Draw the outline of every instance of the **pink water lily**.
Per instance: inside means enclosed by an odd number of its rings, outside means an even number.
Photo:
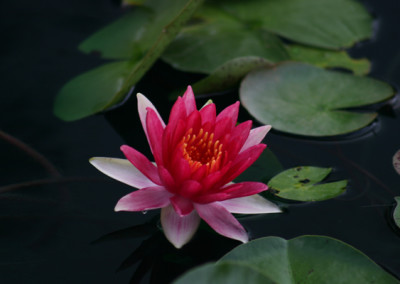
[[[262,213],[277,213],[281,210],[275,205],[257,194],[268,189],[266,184],[258,182],[248,182],[232,183],[232,181],[251,165],[259,156],[267,145],[260,143],[271,127],[263,126],[251,130],[252,122],[247,121],[237,125],[239,102],[227,107],[216,116],[216,106],[211,102],[198,111],[190,85],[183,97],[179,97],[172,108],[167,126],[154,106],[143,94],[137,94],[139,115],[148,141],[155,160],[153,164],[143,154],[124,144],[121,149],[127,159],[105,158],[93,158],[89,161],[98,169],[110,177],[139,189],[121,198],[115,207],[115,211],[142,211],[161,208],[161,222],[165,236],[175,247],[180,248],[193,237],[202,219],[221,235],[244,242],[248,242],[248,236],[245,230],[231,213],[257,214]]]

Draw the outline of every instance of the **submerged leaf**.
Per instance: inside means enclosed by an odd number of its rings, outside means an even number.
[[[339,72],[324,70],[307,64],[288,62],[279,65],[272,69],[259,69],[248,74],[241,84],[240,91],[240,97],[244,107],[248,110],[250,114],[262,123],[273,125],[278,130],[295,134],[314,136],[329,136],[343,134],[357,130],[370,124],[376,117],[378,113],[370,112],[359,112],[344,110],[348,108],[360,107],[383,101],[393,96],[393,90],[388,84],[369,78],[356,76]]]
[[[251,56],[263,58],[272,62],[276,62],[288,59],[288,55],[282,43],[278,37],[268,32],[257,29],[253,30],[230,15],[212,6],[206,5],[192,18],[192,24],[184,28],[166,50],[161,58],[174,67],[180,70],[192,72],[206,73],[210,74],[227,62],[235,58]]]
[[[367,74],[370,70],[371,64],[367,59],[353,59],[344,51],[334,51],[316,48],[309,47],[298,45],[287,45],[286,47],[288,52],[290,56],[293,61],[300,61],[312,64],[316,66],[325,68],[330,67],[339,67],[348,69],[352,71],[357,75],[363,75]]]
[[[398,150],[393,157],[393,164],[394,168],[399,175],[400,173],[400,150]]]
[[[178,284],[189,283],[193,284],[202,283],[283,283],[287,284],[304,283],[314,284],[327,283],[361,283],[370,284],[377,283],[394,284],[400,282],[377,265],[361,252],[347,244],[333,238],[321,236],[302,236],[290,240],[286,240],[278,237],[269,237],[261,238],[239,246],[220,259],[217,263],[204,265],[191,270],[173,283]]]
[[[393,213],[393,217],[396,225],[397,225],[398,228],[400,228],[400,196],[396,196],[398,197],[395,197],[395,200],[397,204]]]
[[[57,96],[55,101],[54,112],[60,118],[66,120],[76,120],[104,110],[119,103],[127,96],[128,92],[142,77],[159,57],[170,42],[176,35],[179,31],[181,27],[191,16],[203,0],[181,0],[176,2],[171,6],[170,2],[158,0],[148,0],[145,4],[149,7],[156,13],[156,20],[151,21],[151,28],[147,27],[146,31],[150,30],[153,32],[144,34],[141,41],[148,50],[142,50],[141,47],[132,49],[132,56],[128,62],[121,62],[107,64],[79,76],[73,79],[64,86]],[[127,55],[125,49],[113,48],[100,36],[91,42],[87,42],[84,48],[88,51],[92,49],[99,50],[112,57],[116,54],[121,51],[124,59]],[[124,36],[117,36],[118,39],[124,41],[120,44],[124,44],[125,40]],[[125,73],[128,69],[118,65],[129,66],[129,72]],[[147,17],[143,16],[143,21],[147,21]],[[138,55],[145,51],[142,57]],[[170,13],[172,6],[174,13]],[[124,28],[123,32],[130,31]],[[106,35],[111,33],[107,30]]]
[[[270,191],[281,198],[300,201],[320,201],[335,197],[343,193],[346,189],[347,181],[345,180],[321,184],[317,184],[320,182],[331,172],[331,168],[307,167],[296,167],[284,171],[271,179],[268,184]]]
[[[400,229],[400,196],[397,196],[393,199],[396,200],[397,204],[395,210],[394,208],[393,217],[395,224],[396,222],[397,227],[399,227]]]
[[[74,78],[65,85],[63,87],[59,92],[55,100],[54,109],[55,115],[66,121],[72,121],[93,114],[102,110],[109,102],[110,96],[121,91],[122,87],[133,67],[128,61],[119,61],[106,64],[82,74]]]
[[[247,57],[241,57],[233,59],[227,62],[218,68],[206,78],[202,80],[197,82],[192,86],[194,91],[199,94],[202,94],[212,92],[217,92],[227,90],[235,87],[239,85],[241,79],[248,73],[254,69],[262,67],[270,67],[275,66],[271,62],[265,59],[258,57],[249,56]]]

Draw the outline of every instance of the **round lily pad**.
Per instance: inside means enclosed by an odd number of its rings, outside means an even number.
[[[291,284],[298,283],[317,284],[358,283],[369,284],[376,283],[395,284],[400,282],[377,265],[361,252],[354,248],[338,240],[329,237],[319,236],[303,236],[289,240],[275,237],[261,238],[239,246],[232,250],[215,264],[209,264],[193,269],[178,279],[174,284],[221,283],[246,283],[259,284],[270,283]]]
[[[340,72],[326,70],[306,64],[294,62],[288,62],[279,65],[275,68],[266,68],[256,70],[247,75],[240,85],[240,97],[244,106],[254,118],[265,124],[271,124],[273,128],[281,131],[295,134],[313,136],[330,136],[349,133],[365,127],[377,117],[377,112],[349,110],[349,108],[356,108],[383,101],[393,96],[393,89],[387,84],[371,78],[356,76]]]
[[[343,180],[334,182],[319,184],[331,172],[331,168],[307,167],[295,167],[297,168],[288,169],[272,178],[268,183],[271,192],[282,198],[299,201],[320,201],[335,197],[343,193],[346,189],[347,181]]]

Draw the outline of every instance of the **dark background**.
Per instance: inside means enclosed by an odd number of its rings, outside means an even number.
[[[117,3],[108,0],[2,1],[0,5],[1,36],[0,53],[1,96],[0,111],[0,283],[128,283],[138,266],[134,265],[116,273],[120,265],[148,236],[112,240],[93,244],[93,241],[108,233],[148,221],[158,213],[115,213],[113,209],[118,199],[130,191],[129,187],[104,177],[87,162],[91,156],[123,157],[118,147],[126,142],[141,150],[145,148],[142,130],[138,126],[137,110],[132,107],[132,115],[126,118],[117,110],[110,114],[93,116],[76,122],[62,122],[52,114],[52,104],[57,91],[71,78],[103,63],[96,55],[84,55],[77,50],[78,44],[95,31],[118,17],[123,12]],[[387,270],[400,277],[400,235],[391,218],[395,196],[400,195],[400,177],[394,170],[391,162],[393,154],[400,148],[400,131],[399,104],[393,101],[394,109],[385,108],[369,132],[360,136],[325,141],[311,140],[272,132],[265,141],[286,168],[299,165],[334,167],[332,179],[349,178],[349,191],[336,199],[315,203],[292,203],[286,212],[278,216],[260,216],[241,219],[253,238],[271,235],[290,238],[305,234],[328,235],[339,239],[359,249]],[[362,1],[375,17],[375,35],[371,40],[358,44],[349,52],[356,57],[367,57],[373,62],[371,76],[388,82],[396,88],[400,87],[400,3],[396,0]],[[183,254],[191,265],[219,257],[237,243],[212,235],[211,239],[200,234],[189,247],[178,255],[161,237],[152,240],[160,251],[154,255],[163,259],[155,268],[165,265],[178,269],[163,272],[168,280],[188,267],[175,260]],[[170,69],[159,62],[137,90],[151,97],[162,95],[163,88],[170,87],[164,71]],[[33,158],[26,146],[19,146],[6,133],[17,138],[44,156]],[[121,123],[121,129],[115,131],[108,120],[115,124]],[[226,244],[226,250],[213,248],[220,243]],[[166,113],[170,105],[166,105],[161,112]],[[204,243],[206,249],[196,249]],[[140,267],[145,270],[154,264]],[[51,164],[43,167],[44,160]],[[56,183],[51,183],[56,178],[60,180]],[[132,134],[126,132],[131,127]]]

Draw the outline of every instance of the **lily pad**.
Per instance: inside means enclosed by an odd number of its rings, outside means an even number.
[[[182,0],[178,1],[173,5],[166,1],[158,0],[150,0],[145,3],[150,7],[154,7],[153,11],[159,15],[151,30],[156,29],[158,33],[150,33],[145,36],[152,39],[143,39],[143,42],[152,42],[148,49],[142,57],[136,56],[143,50],[134,48],[129,63],[116,63],[114,64],[131,65],[130,72],[126,75],[125,70],[120,72],[120,67],[114,67],[113,63],[107,64],[79,76],[73,79],[64,86],[57,96],[55,101],[54,112],[59,118],[70,121],[82,118],[104,110],[114,105],[119,103],[125,98],[129,91],[142,77],[159,57],[170,42],[176,35],[179,31],[181,27],[192,15],[204,0]],[[90,44],[88,42],[86,46],[87,50],[93,48],[107,54],[113,54],[117,49],[109,49],[109,44],[100,45],[101,40],[97,39]],[[175,14],[168,13],[170,6],[174,8]],[[108,74],[111,78],[101,82],[101,78],[106,78]],[[106,87],[107,82],[111,83],[112,87]],[[181,9],[177,9],[176,3],[179,3]],[[160,23],[168,23],[161,27]],[[119,40],[124,38],[118,36]],[[94,76],[98,73],[99,77]]]
[[[395,284],[400,282],[377,265],[361,252],[347,244],[333,238],[321,236],[303,236],[288,240],[277,237],[269,237],[261,238],[239,246],[220,259],[216,264],[209,264],[193,269],[178,279],[175,284],[189,283],[193,284],[202,283],[250,283],[255,284],[270,283],[289,284],[300,283],[317,284],[324,283],[328,284],[345,283],[376,283]],[[254,274],[250,281],[244,277],[250,277]]]
[[[350,0],[280,0],[252,0],[246,1],[218,0],[217,2],[227,12],[251,26],[260,27],[292,40],[309,45],[331,49],[337,49],[351,46],[356,42],[370,37],[372,33],[372,18],[361,4],[356,1]]]
[[[275,62],[290,59],[282,43],[278,37],[268,32],[257,29],[255,30],[250,28],[230,15],[212,6],[204,5],[194,16],[189,26],[183,28],[175,40],[171,43],[162,56],[162,59],[179,70],[209,74],[215,71],[218,67],[235,58],[251,56],[263,58],[271,62]]]
[[[271,192],[280,197],[286,199],[301,201],[320,201],[335,197],[343,193],[346,189],[347,181],[343,180],[339,181],[322,184],[317,184],[328,176],[331,171],[331,168],[307,167],[297,167],[286,170],[272,178],[268,183]]]
[[[395,198],[395,202],[396,200],[397,204],[394,211],[393,216],[395,223],[399,229],[400,227],[400,196],[396,197]]]
[[[217,92],[227,90],[238,86],[242,78],[243,78],[251,71],[257,68],[264,67],[272,67],[275,65],[267,60],[263,58],[259,57],[247,56],[249,57],[241,57],[233,59],[227,62],[218,68],[206,78],[202,80],[195,83],[192,87],[196,94],[201,94],[213,92]]]
[[[357,75],[363,75],[367,74],[370,70],[371,64],[367,59],[354,59],[350,57],[345,51],[333,51],[324,49],[308,47],[299,45],[287,45],[286,47],[288,52],[290,56],[293,61],[300,61],[312,64],[318,67],[327,68],[337,67],[344,68],[348,69],[352,71]]]
[[[393,157],[393,164],[394,168],[399,175],[400,173],[400,150],[398,150]]]
[[[360,129],[368,125],[377,117],[377,113],[345,110],[348,108],[360,107],[386,100],[393,96],[393,89],[387,84],[371,78],[356,76],[335,71],[324,70],[307,64],[292,62],[283,63],[272,69],[258,69],[247,75],[240,85],[240,97],[244,107],[248,110],[250,114],[262,123],[273,125],[274,129],[295,134],[313,136],[330,136],[344,134]]]

